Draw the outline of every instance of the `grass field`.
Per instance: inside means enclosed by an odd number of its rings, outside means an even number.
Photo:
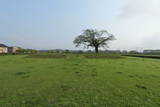
[[[38,57],[34,58],[34,56],[28,57],[25,55],[16,55],[14,56],[0,56],[0,107],[160,107],[160,60],[156,59],[130,58],[132,57],[115,58],[105,57],[88,58],[83,55],[68,55],[61,57]]]

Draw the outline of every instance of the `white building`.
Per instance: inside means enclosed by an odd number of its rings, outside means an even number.
[[[0,44],[0,53],[8,53],[8,46],[4,45],[5,44]]]
[[[0,53],[16,53],[17,51],[18,50],[20,49],[17,47],[9,47],[3,44],[0,44]]]

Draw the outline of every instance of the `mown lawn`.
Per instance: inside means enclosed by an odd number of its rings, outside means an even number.
[[[30,58],[23,55],[15,56],[0,56],[0,107],[160,107],[160,60],[156,59],[131,58],[127,57],[121,58],[88,58],[78,55],[69,55],[63,58]]]

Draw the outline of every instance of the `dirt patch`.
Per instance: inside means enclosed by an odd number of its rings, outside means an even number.
[[[30,66],[28,67],[26,68],[28,69],[33,69],[35,67]]]
[[[47,67],[50,69],[54,69],[56,67],[52,66]]]
[[[72,65],[74,66],[78,66],[80,64],[76,63],[74,64]]]
[[[14,75],[25,75],[29,73],[30,72],[18,72]]]
[[[147,87],[142,85],[136,85],[137,88],[141,88],[142,89],[147,90]]]
[[[78,74],[81,73],[77,71],[74,73]]]
[[[53,55],[44,55],[35,54],[31,55],[28,55],[27,58],[35,58],[48,59],[55,59],[66,58],[66,55],[59,55],[61,54]]]
[[[26,76],[22,76],[22,78],[29,78],[31,76],[28,75],[24,75]]]
[[[60,84],[60,89],[62,89],[64,91],[70,90],[72,87],[68,85],[64,84],[62,84],[61,86]]]
[[[150,75],[154,78],[159,78],[159,76],[155,75]]]
[[[118,59],[122,57],[118,56],[85,56],[85,58],[94,59]]]
[[[118,74],[123,74],[123,72],[115,72]]]
[[[92,78],[93,77],[94,77],[98,76],[98,72],[94,71],[91,73]]]
[[[136,75],[127,75],[131,78],[137,78],[142,79],[143,77],[139,75],[135,74]]]

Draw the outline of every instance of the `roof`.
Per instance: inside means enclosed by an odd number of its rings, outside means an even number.
[[[0,47],[9,47],[3,44],[0,44]]]

